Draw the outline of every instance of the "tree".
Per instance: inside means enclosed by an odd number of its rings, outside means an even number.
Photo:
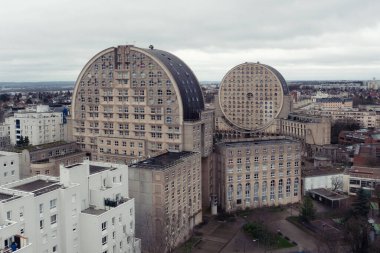
[[[309,196],[305,196],[307,197],[304,197],[302,204],[300,208],[300,212],[299,216],[303,221],[308,222],[314,219],[316,215],[316,210],[314,207],[312,200]]]
[[[332,192],[333,191],[338,191],[336,190],[342,191],[343,189],[343,180],[342,176],[335,176],[331,177]]]
[[[341,131],[352,131],[360,129],[361,127],[360,123],[354,120],[350,120],[346,119],[348,120],[338,120],[334,122],[331,126],[331,143],[333,144],[337,144],[338,142],[338,138]]]
[[[376,184],[375,188],[374,189],[374,194],[377,200],[378,206],[379,207],[378,214],[380,217],[380,184]]]
[[[367,219],[370,208],[369,194],[362,188],[361,188],[357,191],[356,195],[356,199],[353,201],[351,210],[352,216],[356,217],[357,218],[363,218]]]
[[[350,246],[353,253],[368,253],[369,243],[368,237],[370,228],[367,219],[363,218],[364,217],[358,218],[356,218],[352,216],[344,223],[344,232],[346,242],[348,242]]]

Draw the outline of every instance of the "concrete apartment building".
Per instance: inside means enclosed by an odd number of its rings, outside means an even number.
[[[68,253],[91,252],[99,252],[99,253],[120,251],[120,247],[127,252],[139,252],[140,241],[133,237],[134,233],[133,211],[134,205],[133,199],[128,199],[127,172],[126,168],[102,164],[93,164],[86,163],[62,169],[62,178],[40,175],[4,185],[0,187],[1,237],[0,246],[5,252],[38,253],[63,252]],[[101,186],[105,179],[105,187]],[[112,180],[117,177],[116,182]],[[117,195],[119,199],[114,200]]]
[[[0,151],[0,185],[1,185],[15,181],[18,181],[20,178],[20,154],[11,152]]]
[[[277,119],[286,118],[292,107],[292,100],[285,79],[277,70],[270,66],[259,63],[243,63],[232,68],[224,77],[221,83],[218,97],[215,101],[215,129],[218,131],[237,131],[242,133],[261,132],[274,133],[278,132]]]
[[[327,145],[331,143],[331,121],[327,118],[316,116],[307,115],[294,113],[290,113],[287,119],[281,119],[279,123],[280,125],[280,132],[284,135],[293,137],[297,139],[303,140],[306,144],[323,146],[321,145]]]
[[[14,145],[19,141],[21,137],[28,137],[30,145],[39,145],[52,142],[61,141],[65,139],[65,132],[68,132],[65,130],[66,124],[65,125],[66,118],[65,120],[66,115],[63,111],[57,112],[53,111],[46,105],[37,105],[36,110],[27,110],[16,112],[13,116],[5,118],[5,124],[9,125],[10,139],[12,145]]]
[[[285,139],[278,139],[276,140],[264,140],[221,143],[216,146],[216,164],[219,186],[217,186],[216,198],[222,209],[229,212],[249,208],[253,208],[265,206],[273,206],[298,202],[301,197],[301,145],[299,142]]]
[[[60,169],[60,165],[67,166],[80,163],[86,158],[85,152],[81,151],[78,145],[74,142],[68,142],[60,141],[36,146],[28,147],[27,149],[23,150],[21,155],[22,159],[22,165],[23,167],[21,172],[23,177],[34,175],[42,174],[54,176],[59,176]]]
[[[182,60],[168,52],[152,48],[146,49],[126,45],[106,49],[96,55],[85,65],[78,78],[74,89],[72,102],[73,138],[79,144],[81,149],[91,155],[92,160],[126,163],[138,160],[142,160],[166,151],[190,151],[201,152],[203,157],[212,152],[212,140],[213,112],[205,110],[203,95],[197,79],[191,70]]]
[[[130,195],[135,199],[136,213],[136,235],[143,241],[143,250],[147,252],[163,252],[167,251],[190,237],[193,227],[202,221],[201,188],[201,153],[182,151],[184,152],[171,152],[165,153],[130,166],[129,169],[129,179]]]

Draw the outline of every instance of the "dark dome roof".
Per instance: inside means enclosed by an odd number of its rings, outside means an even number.
[[[278,71],[274,68],[270,66],[264,64],[260,64],[262,65],[269,69],[269,70],[273,72],[274,73],[281,83],[282,88],[283,90],[283,94],[285,95],[289,95],[289,90],[286,82],[284,78],[279,71]]]
[[[174,55],[165,51],[154,49],[141,49],[149,54],[153,56],[157,59],[168,69],[175,80],[181,95],[183,106],[183,110],[184,120],[196,120],[200,119],[200,113],[204,108],[204,100],[202,92],[199,84],[197,79],[189,67],[180,59]]]

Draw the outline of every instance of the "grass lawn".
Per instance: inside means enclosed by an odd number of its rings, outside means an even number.
[[[261,245],[262,244],[263,244],[273,249],[277,249],[293,247],[296,246],[291,242],[289,241],[281,235],[280,234],[276,234],[268,230],[263,223],[257,222],[250,222],[246,224],[245,224],[243,228],[244,231],[253,238],[259,240]]]

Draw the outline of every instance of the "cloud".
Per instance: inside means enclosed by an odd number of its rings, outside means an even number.
[[[288,79],[369,79],[375,76],[380,76],[380,18],[377,12],[380,6],[380,1],[332,0],[310,1],[294,0],[274,1],[238,0],[234,1],[220,0],[201,1],[167,0],[163,1],[145,0],[78,0],[15,0],[2,3],[0,10],[0,81],[75,80],[85,63],[98,52],[109,47],[127,43],[142,47],[152,44],[157,48],[173,52],[181,58],[193,69],[199,80],[220,80],[228,70],[237,64],[248,61],[259,61],[275,67]]]

